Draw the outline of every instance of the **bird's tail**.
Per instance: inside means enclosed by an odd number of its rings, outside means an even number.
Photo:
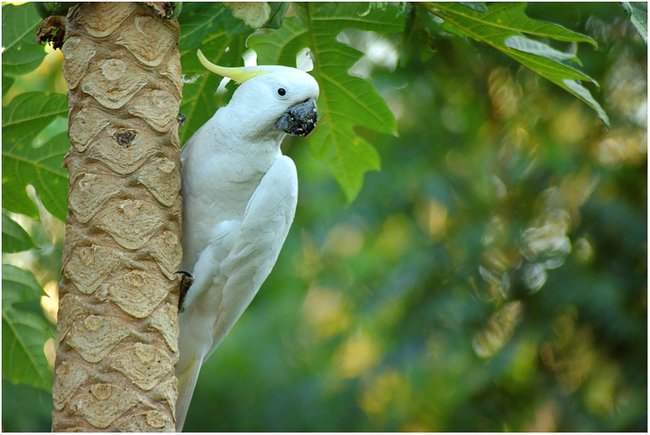
[[[177,373],[178,385],[178,397],[175,410],[176,416],[176,429],[179,433],[182,431],[185,419],[187,415],[202,363],[201,359],[194,357],[182,372]]]

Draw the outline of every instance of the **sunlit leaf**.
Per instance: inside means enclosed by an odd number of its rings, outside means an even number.
[[[621,2],[622,7],[630,17],[630,20],[645,43],[647,44],[647,2]]]
[[[12,219],[3,211],[2,216],[2,251],[11,253],[23,251],[31,249],[35,247],[34,243],[28,233],[16,222]]]
[[[40,24],[41,20],[33,4],[29,3],[21,6],[8,5],[2,6],[2,44],[4,49],[2,55],[2,69],[3,75],[19,75],[27,73],[38,67],[45,57],[44,47],[36,42],[36,32]]]
[[[461,2],[463,5],[480,12],[485,12],[487,9],[485,2]]]
[[[41,201],[48,211],[61,220],[65,220],[68,188],[67,172],[62,166],[63,159],[69,148],[69,143],[65,132],[52,138],[45,144],[39,148],[23,147],[18,144],[3,145],[3,206],[12,211],[29,215],[36,216],[35,205],[26,193],[26,186],[29,184],[33,185]]]
[[[557,50],[544,43],[522,36],[514,35],[507,38],[504,43],[507,47],[527,53],[533,54],[546,57],[560,61],[571,60],[575,58],[575,53],[568,53]]]
[[[61,167],[63,158],[69,147],[69,143],[66,134],[57,135],[41,147],[36,148],[32,147],[32,141],[42,129],[58,117],[66,115],[68,109],[66,96],[59,94],[34,93],[19,94],[3,112],[3,133],[2,164],[3,172],[2,187],[3,207],[11,211],[28,215],[34,217],[38,215],[36,207],[25,191],[27,185],[32,183],[46,208],[55,216],[64,221],[66,215],[67,181],[67,172]]]
[[[62,117],[67,115],[68,105],[66,96],[62,94],[51,94],[40,92],[31,92],[18,95],[3,111],[2,116],[3,145],[9,144],[28,145],[31,140],[39,134],[41,130],[49,124],[57,117]]]
[[[2,273],[2,283],[3,287],[2,296],[2,302],[3,306],[8,305],[25,302],[29,302],[37,300],[41,296],[45,294],[43,290],[33,275],[29,272],[18,267],[8,264],[3,264]]]
[[[592,96],[588,89],[583,86],[580,82],[576,80],[564,79],[563,83],[573,94],[577,96],[582,100],[586,102],[597,112],[599,117],[609,126],[609,120],[607,115],[603,108],[600,105]]]
[[[596,42],[588,36],[567,29],[559,25],[529,18],[525,13],[526,3],[495,3],[490,5],[486,11],[482,12],[457,3],[426,3],[427,10],[444,21],[445,26],[501,51],[543,77],[549,80],[572,94],[595,110],[602,121],[609,127],[609,118],[598,102],[593,97],[588,90],[576,81],[588,81],[598,85],[596,81],[572,65],[567,65],[565,61],[572,58],[544,43],[532,40],[524,35],[564,42],[584,42],[597,46]],[[573,84],[579,84],[579,88]]]
[[[345,29],[355,29],[380,32],[401,32],[404,27],[405,14],[396,6],[379,7],[373,4],[361,3],[305,3],[301,14],[285,19],[282,28],[263,35],[253,35],[248,43],[258,53],[258,64],[278,64],[295,66],[297,52],[309,47],[314,60],[313,74],[320,86],[319,109],[319,125],[309,138],[311,148],[319,159],[326,161],[349,201],[353,200],[361,189],[364,172],[379,169],[379,157],[374,147],[355,133],[354,127],[361,126],[384,133],[394,134],[396,130],[396,120],[386,104],[369,82],[359,77],[349,75],[348,71],[363,54],[357,50],[337,41],[337,35]]]
[[[15,383],[27,384],[40,389],[51,389],[52,376],[43,349],[43,345],[50,336],[47,322],[43,316],[19,307],[19,303],[37,301],[44,292],[32,274],[15,266],[3,264],[2,277],[2,354],[3,378]]]

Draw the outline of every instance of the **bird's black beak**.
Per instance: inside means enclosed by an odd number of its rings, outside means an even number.
[[[317,110],[315,102],[311,99],[290,107],[276,122],[276,127],[290,135],[299,136],[307,136],[315,127],[317,123]]]

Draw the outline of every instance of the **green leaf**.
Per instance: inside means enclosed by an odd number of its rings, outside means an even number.
[[[492,3],[484,12],[456,3],[429,3],[424,5],[428,11],[444,21],[445,28],[453,28],[456,33],[460,33],[487,44],[509,56],[528,68],[572,94],[596,111],[601,120],[609,127],[610,123],[607,114],[586,88],[577,81],[588,81],[598,85],[596,81],[575,67],[564,62],[575,57],[573,54],[563,53],[542,42],[527,37],[531,36],[564,42],[585,42],[597,47],[596,42],[588,36],[567,29],[559,25],[529,18],[525,13],[526,3]]]
[[[270,17],[264,25],[263,27],[276,29],[281,27],[283,22],[284,17],[289,7],[289,2],[270,2],[269,5],[271,9]]]
[[[6,76],[2,76],[2,95],[4,96],[14,83],[15,79],[11,77]]]
[[[3,307],[18,303],[31,302],[38,300],[42,296],[46,294],[32,273],[18,267],[8,264],[3,264],[2,269],[2,303]]]
[[[63,159],[69,148],[67,133],[63,133],[53,138],[40,148],[3,147],[3,206],[14,212],[30,215],[34,217],[38,216],[38,211],[26,192],[27,184],[33,185],[40,199],[47,210],[60,220],[65,220],[67,211],[66,207],[68,187],[67,171],[61,167]]]
[[[14,122],[13,127],[5,129],[2,153],[2,169],[3,173],[2,186],[3,207],[11,211],[37,217],[38,211],[35,205],[26,192],[26,185],[33,185],[40,199],[49,212],[61,220],[66,220],[66,211],[68,185],[67,171],[61,167],[63,159],[69,148],[69,142],[66,133],[62,133],[52,138],[42,146],[37,148],[32,147],[30,138],[25,132],[23,140],[15,141],[14,130],[18,128]],[[50,108],[52,113],[60,114],[66,112]],[[18,96],[10,106],[20,99],[27,94]],[[50,100],[54,106],[59,103],[58,99]],[[66,96],[59,96],[64,102]],[[48,115],[52,120],[54,115]],[[32,120],[32,124],[37,122]]]
[[[26,384],[38,388],[49,390],[52,384],[52,375],[45,357],[43,347],[45,342],[49,337],[47,321],[34,313],[17,310],[12,307],[3,308],[2,331],[3,350],[2,354],[3,372],[3,378],[17,384]]]
[[[61,166],[63,158],[69,147],[66,135],[58,135],[39,148],[33,148],[33,139],[48,125],[58,117],[66,116],[68,108],[66,96],[61,94],[49,94],[41,92],[19,94],[3,111],[3,156],[2,163],[3,171],[2,188],[3,206],[8,210],[34,217],[38,217],[38,211],[34,203],[27,195],[25,189],[28,183],[34,185],[45,207],[58,218],[64,220],[66,215],[67,181],[67,173]]]
[[[36,247],[28,233],[16,222],[13,220],[3,211],[2,216],[2,251],[11,253],[25,251]]]
[[[537,41],[524,36],[514,35],[505,39],[504,43],[507,47],[524,52],[550,58],[559,61],[563,61],[576,59],[574,53],[566,53],[555,49],[546,44]]]
[[[578,96],[582,100],[586,102],[597,112],[599,117],[609,126],[609,119],[605,111],[600,105],[592,96],[588,89],[585,88],[579,81],[567,79],[563,79],[563,83],[573,94]]]
[[[34,70],[41,64],[45,56],[44,47],[36,42],[36,33],[41,20],[32,2],[21,6],[8,5],[2,6],[2,44],[4,48],[2,55],[2,61],[3,75],[15,76],[24,74]]]
[[[191,51],[195,52],[202,44],[205,38],[210,35],[209,41],[220,39],[220,35],[224,33],[231,36],[242,33],[254,31],[239,20],[233,17],[231,11],[225,7],[220,3],[185,3],[182,14],[179,18],[179,22],[181,27],[180,44],[180,49],[182,53]],[[209,47],[202,47],[202,51],[204,51]]]
[[[384,101],[367,80],[349,75],[348,71],[364,53],[337,41],[337,35],[347,29],[383,32],[401,32],[404,28],[405,14],[397,6],[381,6],[365,3],[307,3],[302,6],[301,14],[285,19],[282,28],[263,35],[253,35],[249,40],[249,45],[258,53],[258,64],[277,64],[295,66],[298,52],[309,47],[314,60],[313,74],[320,86],[319,109],[319,124],[309,138],[311,149],[319,159],[326,161],[349,201],[353,200],[361,189],[364,173],[370,170],[378,170],[380,165],[379,157],[373,146],[356,134],[355,127],[363,127],[385,133],[395,134],[396,130],[396,120]]]
[[[11,265],[3,264],[2,277],[2,354],[3,378],[15,383],[26,384],[39,388],[47,390],[51,389],[52,379],[51,372],[44,354],[43,345],[50,336],[48,323],[43,316],[20,308],[19,303],[37,301],[44,292],[32,274],[27,271]]]
[[[242,64],[241,55],[245,49],[245,39],[253,30],[232,16],[231,12],[220,3],[188,3],[184,6],[183,13],[179,19],[181,26],[180,49],[184,80],[183,93],[183,99],[180,112],[186,116],[188,122],[179,130],[181,143],[185,143],[197,129],[201,126],[212,116],[223,101],[215,95],[222,77],[209,73],[200,63],[196,55],[196,50],[200,47],[205,55],[213,62],[229,66],[237,66]]]
[[[28,145],[40,132],[44,128],[49,124],[57,117],[67,116],[68,106],[66,95],[60,94],[50,94],[42,92],[31,92],[18,95],[2,112],[3,146],[8,142],[11,144]]]
[[[647,2],[622,2],[621,4],[626,13],[628,14],[632,23],[643,40],[647,46],[647,15],[648,17],[647,8]]]

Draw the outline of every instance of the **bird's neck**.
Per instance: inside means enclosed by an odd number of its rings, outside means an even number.
[[[240,111],[220,110],[210,121],[212,133],[223,148],[229,152],[251,156],[260,154],[279,153],[281,143],[287,134],[276,128],[274,124],[267,126],[261,125],[257,120],[253,119]]]

